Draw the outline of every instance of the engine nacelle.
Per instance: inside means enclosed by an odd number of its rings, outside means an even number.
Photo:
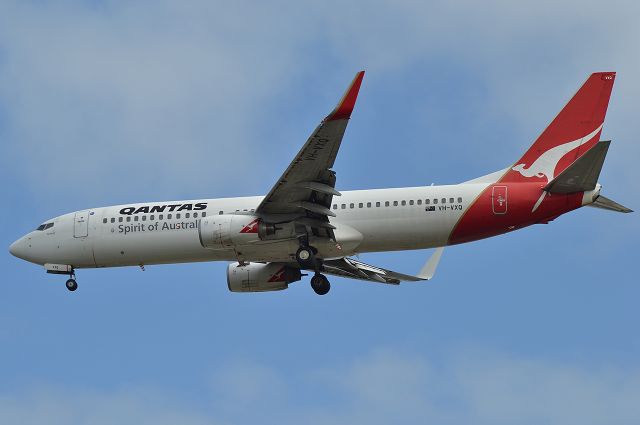
[[[297,268],[288,266],[282,263],[250,263],[243,265],[236,263],[232,263],[228,265],[227,274],[227,281],[229,290],[233,292],[261,292],[283,290],[288,288],[289,283],[301,280],[301,271]]]
[[[246,244],[258,240],[263,239],[274,232],[274,226],[265,223],[257,217],[250,215],[213,215],[200,220],[199,235],[200,241],[203,247],[214,249],[223,249]]]

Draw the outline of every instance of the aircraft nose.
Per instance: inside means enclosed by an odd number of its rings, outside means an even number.
[[[16,241],[10,245],[9,250],[10,253],[14,256],[23,259],[25,259],[26,255],[26,249],[24,241],[24,238],[21,238]]]

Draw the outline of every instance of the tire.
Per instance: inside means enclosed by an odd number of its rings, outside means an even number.
[[[315,260],[315,256],[313,251],[311,247],[305,246],[301,246],[296,253],[296,259],[300,266],[305,269],[310,269],[314,268]]]
[[[311,282],[311,286],[315,293],[319,295],[326,295],[330,290],[330,284],[328,280],[325,276],[320,274],[317,274],[312,277]]]
[[[73,279],[68,279],[66,282],[66,287],[68,290],[73,292],[74,291],[78,288],[78,286],[77,282]]]

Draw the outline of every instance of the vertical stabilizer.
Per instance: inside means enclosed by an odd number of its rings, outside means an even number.
[[[546,185],[577,159],[588,151],[598,142],[602,129],[615,77],[615,72],[602,72],[592,74],[522,157],[516,162],[502,179],[503,182],[534,182],[539,181]]]

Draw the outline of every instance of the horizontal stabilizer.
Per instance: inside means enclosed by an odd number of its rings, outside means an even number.
[[[556,177],[547,184],[544,188],[545,192],[556,193],[572,193],[590,191],[595,188],[611,141],[601,141],[595,145],[570,165]]]
[[[612,211],[624,213],[629,213],[634,211],[621,205],[616,202],[605,197],[601,195],[592,203],[588,204],[588,206],[599,208]]]

